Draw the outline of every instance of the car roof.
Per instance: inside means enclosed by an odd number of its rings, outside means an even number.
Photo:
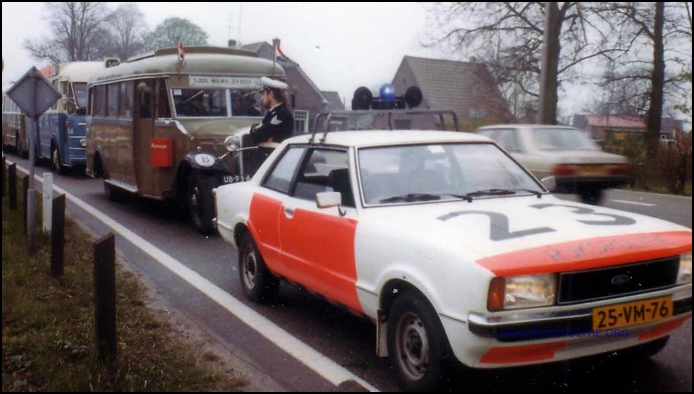
[[[433,143],[470,142],[494,142],[489,138],[471,133],[446,131],[402,130],[362,130],[358,131],[349,131],[329,132],[322,144],[360,147],[402,145],[406,145],[422,143],[428,144]],[[311,133],[287,139],[285,143],[309,143],[312,137]],[[323,137],[323,133],[315,133],[315,142],[320,144]]]

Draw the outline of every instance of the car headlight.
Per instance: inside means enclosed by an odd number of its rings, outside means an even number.
[[[228,137],[227,137],[224,142],[225,147],[228,151],[232,152],[240,148],[240,140],[237,136],[233,135]]]
[[[680,285],[690,283],[692,282],[692,252],[680,256],[680,263],[677,281],[677,284]]]
[[[554,305],[556,296],[556,275],[552,274],[536,275],[510,277],[498,277],[493,279],[490,284],[488,296],[488,311],[496,311],[529,308]]]

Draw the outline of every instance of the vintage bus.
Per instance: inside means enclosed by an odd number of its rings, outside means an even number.
[[[63,174],[70,168],[84,168],[86,161],[86,122],[87,100],[87,83],[91,75],[96,71],[105,68],[104,62],[73,62],[54,66],[50,66],[40,69],[42,73],[63,96],[47,111],[39,118],[38,127],[39,131],[36,142],[37,159],[42,160],[46,159],[50,160],[51,166],[56,172]]]
[[[28,137],[26,133],[25,122],[25,116],[14,101],[7,96],[6,91],[12,86],[8,86],[2,88],[2,146],[3,150],[7,149],[17,153],[24,158],[28,152]]]
[[[260,122],[264,113],[260,104],[260,77],[269,75],[284,80],[284,72],[280,65],[259,57],[254,52],[222,47],[190,47],[185,49],[185,57],[181,56],[176,48],[164,48],[105,69],[95,74],[89,84],[89,111],[87,131],[87,176],[104,177],[104,187],[107,198],[118,201],[125,193],[152,199],[182,201],[187,205],[193,226],[206,235],[216,231],[213,221],[215,215],[213,189],[222,184],[248,180],[251,175],[249,151],[238,150],[243,141],[247,143],[250,126]]]

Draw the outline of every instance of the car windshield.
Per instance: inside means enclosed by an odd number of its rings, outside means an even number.
[[[534,146],[540,150],[598,150],[599,148],[596,144],[585,135],[583,131],[575,129],[549,128],[544,128],[540,129],[532,129],[531,133]]]
[[[544,192],[543,188],[517,164],[495,145],[483,143],[460,143],[456,144],[438,144],[369,148],[360,149],[358,155],[362,189],[366,205],[449,200],[474,197],[540,193]]]

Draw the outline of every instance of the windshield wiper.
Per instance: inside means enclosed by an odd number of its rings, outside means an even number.
[[[409,193],[409,194],[393,196],[388,198],[382,199],[378,202],[382,203],[403,202],[408,202],[429,201],[440,200],[441,196],[436,194],[416,193]]]
[[[540,198],[541,198],[542,194],[541,192],[528,189],[488,189],[486,190],[481,190],[473,192],[467,193],[461,197],[464,198],[470,202],[471,202],[473,197],[488,195],[493,196],[506,195],[510,195],[515,194],[520,191],[528,192]]]
[[[451,196],[457,198],[466,200],[471,202],[471,198],[464,195],[452,194],[448,193],[442,194],[416,193],[410,193],[408,194],[395,196],[383,199],[379,201],[380,203],[403,202],[411,202],[432,201],[436,201],[440,200],[444,196]]]
[[[179,105],[182,105],[187,103],[195,98],[204,92],[205,91],[201,90],[195,94],[181,103],[177,104]]]

